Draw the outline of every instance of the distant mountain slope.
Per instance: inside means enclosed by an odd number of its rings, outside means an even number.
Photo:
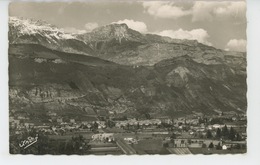
[[[99,114],[106,114],[110,111],[120,115],[130,115],[136,117],[144,117],[146,113],[153,113],[159,115],[166,115],[171,110],[175,116],[190,114],[197,112],[202,112],[206,114],[214,114],[216,110],[227,111],[233,111],[238,113],[245,112],[246,108],[246,76],[243,71],[235,66],[231,67],[225,64],[213,65],[207,65],[198,63],[188,56],[177,57],[159,62],[153,67],[147,67],[143,66],[137,67],[120,65],[97,58],[84,55],[72,54],[56,51],[47,48],[39,45],[34,45],[22,44],[20,45],[11,45],[9,51],[9,62],[10,108],[16,109],[22,107],[30,112],[32,111],[40,112],[55,111],[62,115],[73,113],[84,115],[88,109],[93,110]]]
[[[91,56],[87,56],[82,54],[75,54],[57,51],[58,50],[53,50],[38,44],[13,44],[9,45],[9,55],[12,55],[18,58],[22,58],[22,59],[26,58],[37,59],[43,59],[51,61],[58,61],[55,63],[59,63],[59,60],[64,62],[60,62],[61,63],[72,62],[87,65],[91,65],[95,66],[100,65],[98,66],[116,65],[118,65],[114,63],[109,61],[103,60],[99,58]]]

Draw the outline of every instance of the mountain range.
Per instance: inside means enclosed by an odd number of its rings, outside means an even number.
[[[45,115],[49,111],[54,111],[63,116],[73,116],[80,121],[83,116],[93,114],[97,116],[112,114],[116,116],[127,116],[145,118],[147,114],[158,116],[170,116],[174,117],[199,113],[208,114],[214,114],[222,112],[245,113],[247,108],[246,93],[247,89],[246,82],[246,53],[226,51],[202,44],[195,40],[182,40],[151,34],[143,34],[130,28],[125,24],[111,24],[97,28],[88,33],[80,34],[70,34],[46,22],[10,17],[9,22],[9,87],[10,109],[19,109],[31,114]]]

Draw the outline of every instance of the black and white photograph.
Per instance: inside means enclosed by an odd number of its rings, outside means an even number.
[[[9,91],[9,154],[14,155],[158,155],[205,155],[247,154],[247,110],[248,106],[247,93],[247,6],[246,1],[118,1],[44,2],[16,1],[9,3],[8,33]]]

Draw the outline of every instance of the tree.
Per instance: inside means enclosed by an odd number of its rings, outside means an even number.
[[[208,147],[209,148],[214,148],[214,146],[212,142],[211,142]]]
[[[43,154],[48,154],[51,146],[50,145],[48,136],[44,135],[45,134],[40,133],[38,136],[37,146],[38,154],[42,155]]]
[[[107,120],[106,125],[110,128],[114,127],[115,126],[115,122],[111,121],[112,120]]]
[[[222,133],[220,128],[218,128],[216,134],[216,138],[219,139],[222,137]]]
[[[17,135],[15,134],[10,136],[10,153],[13,154],[32,154],[36,155],[49,154],[52,152],[52,147],[48,137],[44,133],[36,131],[37,130],[32,129],[32,130],[27,131]],[[35,143],[30,143],[28,142],[29,140],[27,139],[34,139],[35,141]],[[26,143],[22,143],[26,141],[27,141]],[[30,144],[32,145],[27,145]]]
[[[77,135],[79,136],[73,136],[71,140],[66,144],[65,150],[65,154],[69,154],[67,155],[73,154],[77,154],[82,155],[88,153],[89,149],[90,149],[90,145],[88,145],[88,141],[81,135]]]
[[[168,146],[169,148],[169,145],[166,141],[164,144],[163,142],[163,147],[167,148]]]
[[[211,132],[212,131],[208,130],[207,131],[206,137],[209,139],[213,137]]]
[[[144,114],[146,119],[151,119],[151,117],[149,113],[146,113]]]
[[[172,139],[176,139],[177,137],[175,133],[172,133],[171,137],[169,138]]]
[[[228,138],[229,136],[229,131],[226,125],[222,128],[222,135],[224,138]]]
[[[139,129],[140,129],[140,125],[138,121],[136,128]]]
[[[241,141],[242,139],[241,135],[238,133],[236,135],[236,141]]]
[[[147,119],[151,118],[150,117],[150,113],[149,115],[150,109],[150,107],[146,105],[142,104],[138,104],[136,108],[138,113],[137,116],[138,114],[138,118],[141,117]]]
[[[203,122],[205,121],[201,118],[199,118],[199,124],[205,123]]]
[[[207,124],[208,124],[208,118],[206,116],[204,119],[204,123]]]
[[[237,149],[241,149],[241,145],[240,144],[236,144],[234,148]]]
[[[98,129],[98,123],[95,121],[93,125],[93,129],[95,130]]]
[[[222,148],[220,144],[220,141],[216,147],[217,150],[221,150]]]
[[[57,140],[51,139],[42,132],[34,130],[30,130],[18,135],[15,134],[10,136],[10,153],[13,154],[32,154],[36,155],[51,154],[84,154],[88,153],[88,152],[90,148],[89,142],[81,135],[72,137],[71,140],[65,142]],[[23,141],[29,139],[30,137],[30,139],[35,138],[35,143],[31,143],[27,142],[23,145]],[[31,144],[30,146],[27,144]]]
[[[130,128],[130,124],[128,122],[126,126],[127,130],[131,129]]]
[[[233,141],[236,137],[236,132],[233,127],[231,127],[229,132],[229,136],[228,136],[230,140],[232,140]]]

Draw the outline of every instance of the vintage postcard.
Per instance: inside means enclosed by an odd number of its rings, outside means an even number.
[[[174,154],[178,155],[189,154],[241,154],[247,152],[247,86],[246,82],[247,74],[246,69],[247,65],[246,50],[247,41],[246,34],[246,1],[126,1],[100,2],[96,1],[86,2],[28,2],[13,2],[9,4],[9,56],[9,128],[10,138],[9,142],[10,154],[61,155],[143,155],[157,154],[162,155]]]

